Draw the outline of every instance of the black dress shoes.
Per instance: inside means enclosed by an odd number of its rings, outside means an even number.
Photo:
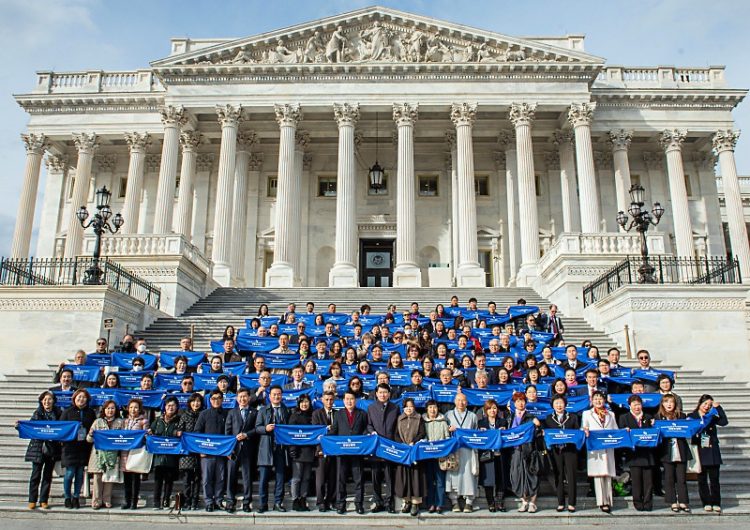
[[[381,505],[377,504],[379,505],[375,505],[372,509],[372,513],[377,513],[385,511],[385,506]]]
[[[252,509],[250,504],[243,504],[242,508],[243,512],[248,513],[249,513],[253,510]]]
[[[356,513],[360,515],[362,515],[366,512],[361,504],[357,504],[356,507]]]
[[[278,504],[274,504],[273,509],[273,511],[284,512],[288,511],[284,508],[284,506],[283,505],[276,503]]]
[[[267,512],[265,511],[268,511],[268,507],[263,505],[258,508],[257,513],[261,513],[260,514]]]
[[[346,513],[346,509],[344,505],[340,506],[339,507],[337,510],[337,514],[342,515],[343,515]]]

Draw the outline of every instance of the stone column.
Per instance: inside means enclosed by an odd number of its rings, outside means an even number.
[[[296,202],[299,198],[293,196],[294,185],[296,132],[297,126],[302,117],[302,111],[298,104],[274,105],[276,120],[280,128],[280,137],[278,163],[278,182],[275,215],[275,228],[274,257],[272,265],[266,272],[266,287],[293,287],[295,275],[293,259],[291,232],[292,209],[297,208]]]
[[[732,251],[739,261],[743,283],[750,283],[750,245],[748,241],[748,233],[744,218],[742,201],[734,154],[734,150],[741,132],[730,130],[718,130],[713,137],[713,146],[718,156],[725,200],[725,207],[729,228]]]
[[[571,105],[568,115],[568,119],[574,129],[576,158],[577,162],[581,221],[581,232],[586,233],[601,233],[599,200],[598,196],[592,144],[590,126],[593,117],[594,105],[585,103]]]
[[[459,262],[456,272],[456,287],[484,287],[486,283],[485,278],[485,273],[478,260],[478,253],[474,165],[472,132],[477,110],[477,104],[461,103],[452,105],[450,117],[456,128],[456,152],[457,166],[458,214]]]
[[[24,176],[10,255],[13,258],[28,258],[36,204],[36,198],[43,155],[49,144],[47,137],[43,134],[31,134],[21,134],[27,153]]]
[[[262,286],[263,281],[262,276],[256,282],[256,267],[259,267],[256,257],[256,252],[258,244],[257,236],[258,216],[258,205],[261,171],[263,163],[263,153],[259,152],[250,153],[248,164],[248,219],[246,225],[245,244],[246,251],[244,260],[246,269],[245,276],[245,285],[249,287],[257,287]]]
[[[414,168],[414,144],[413,135],[414,125],[418,118],[418,104],[393,104],[393,118],[397,126],[398,139],[397,158],[397,176],[396,199],[397,225],[396,234],[396,264],[393,275],[393,287],[421,287],[421,273],[417,263],[416,236],[416,219],[415,204],[416,186]]]
[[[520,234],[521,252],[521,265],[516,277],[516,285],[521,286],[529,286],[537,276],[537,264],[540,254],[537,201],[531,126],[534,118],[536,105],[525,103],[511,105],[509,117],[515,128],[516,136],[516,148],[518,171],[518,204],[520,208],[518,230]]]
[[[519,241],[517,236],[518,224],[517,192],[518,168],[515,130],[501,131],[498,137],[498,142],[505,155],[506,208],[507,212],[507,228],[506,232],[508,252],[508,285],[514,285],[518,267]]]
[[[193,208],[192,231],[192,242],[197,247],[207,256],[209,255],[206,243],[208,216],[208,201],[210,177],[213,170],[214,159],[215,157],[213,153],[199,153],[196,158],[196,172],[193,196],[194,204]]]
[[[257,143],[257,134],[251,131],[239,133],[237,139],[238,148],[236,157],[233,202],[231,250],[230,256],[232,285],[245,287],[245,259],[248,201],[248,169],[252,146]]]
[[[458,243],[459,239],[458,232],[458,191],[457,168],[456,137],[455,130],[450,130],[445,132],[445,139],[448,145],[449,150],[446,154],[445,167],[449,175],[451,184],[451,217],[450,221],[451,243],[451,270],[452,280],[455,284],[457,266],[459,262],[458,251]]]
[[[181,235],[188,241],[192,241],[192,217],[194,197],[194,191],[197,162],[197,148],[202,142],[202,134],[197,131],[186,131],[181,133],[180,138],[180,142],[182,149],[182,157],[175,227],[177,233]]]
[[[82,206],[86,206],[90,187],[92,162],[94,154],[99,145],[99,137],[94,133],[73,134],[75,146],[78,152],[75,180],[71,200],[71,209],[67,229],[67,235],[64,253],[64,258],[75,258],[82,252],[83,229],[76,215],[78,209]]]
[[[164,125],[164,136],[162,148],[161,164],[159,174],[154,222],[154,234],[167,234],[172,232],[172,223],[174,208],[174,198],[178,157],[179,153],[180,127],[187,122],[187,117],[183,107],[166,106],[160,110],[161,118]]]
[[[672,129],[663,131],[660,138],[660,142],[665,151],[667,160],[667,168],[675,237],[676,255],[680,257],[694,257],[694,248],[692,226],[689,212],[689,208],[682,157],[682,146],[687,134],[684,130]]]
[[[628,150],[632,137],[632,132],[621,129],[609,131],[609,139],[612,146],[617,204],[617,210],[627,212],[630,203],[629,192],[631,185],[630,171],[628,155]]]
[[[69,167],[67,155],[56,155],[48,154],[46,159],[47,173],[43,202],[40,214],[40,220],[35,257],[55,257],[56,239],[61,225],[65,220],[59,220],[63,192],[66,175]]]
[[[301,235],[302,227],[302,211],[303,207],[301,203],[302,193],[302,179],[304,167],[304,160],[305,150],[309,144],[310,140],[309,132],[305,131],[298,131],[295,135],[294,168],[294,176],[293,181],[292,196],[300,198],[300,204],[291,210],[291,232],[290,236],[292,252],[292,259],[293,269],[295,273],[294,280],[294,285],[298,287],[302,285],[302,272],[301,268],[302,246],[302,239]]]
[[[221,127],[222,134],[218,170],[218,179],[213,230],[213,245],[212,250],[213,272],[214,279],[222,286],[229,286],[231,282],[230,248],[232,243],[231,225],[232,209],[232,193],[235,174],[237,135],[239,124],[242,120],[242,105],[235,106],[225,105],[216,107],[216,111]]]
[[[563,228],[563,232],[576,232],[580,231],[580,226],[579,203],[577,193],[577,181],[575,156],[573,146],[573,132],[569,129],[556,130],[553,137],[553,142],[558,148],[559,153],[560,173],[562,208]]]
[[[138,232],[138,223],[145,167],[146,151],[151,143],[151,138],[150,134],[133,132],[125,135],[125,139],[128,145],[130,154],[125,198],[123,208],[123,214],[124,223],[120,231],[124,234],[134,234]]]

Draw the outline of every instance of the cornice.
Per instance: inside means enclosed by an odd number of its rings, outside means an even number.
[[[631,89],[608,89],[591,88],[592,101],[597,103],[597,108],[612,108],[693,109],[698,110],[733,109],[743,100],[747,93],[746,89],[653,89],[649,88]]]
[[[27,112],[31,114],[72,113],[120,112],[155,112],[164,106],[164,93],[155,94],[151,93],[111,93],[107,94],[97,93],[95,94],[22,94],[14,96],[18,104]]]

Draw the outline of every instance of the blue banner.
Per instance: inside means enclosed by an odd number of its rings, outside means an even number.
[[[300,322],[304,323],[308,327],[314,325],[317,314],[313,313],[295,313],[295,318],[298,323]]]
[[[312,324],[307,327],[305,331],[307,336],[312,337],[319,337],[325,334],[325,325],[316,325]]]
[[[628,429],[619,429],[613,430],[590,430],[586,441],[587,451],[593,451],[622,448],[631,448],[633,445]]]
[[[644,381],[651,382],[656,382],[659,376],[663,374],[668,376],[671,381],[674,382],[674,372],[665,370],[657,370],[652,368],[650,369],[634,369],[632,373],[633,377]]]
[[[140,371],[138,372],[117,372],[119,379],[121,388],[128,389],[136,389],[140,387],[140,383],[143,377],[147,372]]]
[[[535,430],[535,426],[533,422],[529,422],[512,429],[497,431],[500,433],[502,449],[503,448],[513,447],[529,443],[533,440]]]
[[[90,406],[94,407],[98,407],[103,405],[103,403],[109,400],[116,400],[116,395],[119,389],[105,388],[91,388],[87,389],[91,397]]]
[[[402,465],[411,465],[414,461],[413,446],[397,442],[378,436],[378,443],[375,450],[375,456]]]
[[[548,448],[557,445],[574,444],[579,451],[584,446],[586,438],[584,431],[575,429],[554,429],[544,428],[544,437],[545,443]]]
[[[501,448],[500,430],[493,429],[485,430],[457,429],[454,434],[458,441],[459,447],[467,448],[477,450],[490,450],[495,451]]]
[[[95,382],[94,383],[98,382],[100,375],[100,367],[96,366],[82,365],[66,364],[63,369],[73,371],[73,381]]]
[[[273,324],[278,324],[280,320],[280,316],[262,316],[257,318],[260,320],[262,326],[266,328],[270,327]]]
[[[162,368],[167,369],[174,369],[174,362],[176,358],[181,356],[187,358],[187,365],[193,368],[205,360],[206,354],[202,352],[166,351],[162,351],[159,357],[159,361]]]
[[[146,451],[152,454],[171,455],[185,455],[189,453],[184,449],[181,438],[173,437],[166,437],[151,435],[146,437]]]
[[[212,353],[219,354],[224,352],[224,341],[220,340],[215,340],[217,341],[210,341],[210,345],[211,351]],[[235,349],[239,348],[238,344],[237,346],[236,344]],[[239,336],[239,331],[238,334]]]
[[[56,390],[52,392],[56,398],[56,405],[62,409],[70,407],[72,403],[72,399],[73,391],[66,391]]]
[[[193,374],[194,382],[194,389],[197,391],[206,390],[210,391],[217,387],[217,381],[218,377],[225,374],[220,373],[216,373],[204,374],[197,373]]]
[[[158,390],[145,391],[141,390],[120,390],[117,391],[115,399],[119,407],[125,407],[131,399],[137,399],[141,400],[143,407],[157,409],[161,408],[161,403],[164,396],[164,391]]]
[[[111,366],[112,358],[110,354],[92,354],[87,354],[85,365],[89,366],[106,367]]]
[[[232,454],[237,441],[234,435],[207,434],[187,432],[182,432],[182,438],[183,448],[190,453],[203,454],[211,456],[221,456],[226,457]]]
[[[657,393],[649,393],[645,394],[638,394],[641,399],[642,399],[644,408],[654,408],[658,407],[661,401],[662,395]],[[609,394],[610,402],[618,406],[629,410],[630,406],[627,401],[632,394]]]
[[[236,394],[228,392],[223,395],[222,408],[225,409],[229,409],[236,408],[238,405],[236,399]],[[204,408],[211,408],[210,399],[210,395],[207,393],[204,397]]]
[[[93,433],[94,446],[97,450],[106,451],[132,450],[143,446],[146,434],[146,430],[95,430]]]
[[[265,364],[266,368],[270,370],[276,369],[285,370],[290,370],[300,364],[300,359],[298,354],[269,354],[264,354]]]
[[[284,333],[290,336],[297,336],[298,334],[297,327],[298,329],[298,323],[291,323],[287,324],[279,324],[279,335]]]
[[[426,404],[432,397],[432,392],[429,390],[425,390],[421,391],[415,391],[403,392],[400,396],[402,400],[408,398],[414,399],[415,408],[424,408]]]
[[[382,324],[385,319],[385,315],[370,314],[368,315],[360,315],[359,321],[364,326],[368,326],[372,327],[374,325],[378,325]]]
[[[317,394],[314,387],[310,387],[297,390],[282,390],[282,402],[288,407],[293,408],[297,406],[297,401],[301,395],[306,395],[311,398],[311,402],[316,396]]]
[[[391,386],[407,386],[411,384],[411,371],[407,369],[388,369],[387,372],[389,376]]]
[[[231,377],[238,376],[244,374],[247,369],[247,363],[244,361],[240,361],[236,362],[228,362],[223,364],[223,373]]]
[[[268,337],[246,336],[241,330],[238,334],[236,345],[236,349],[243,351],[258,352],[263,352],[261,353],[269,352],[278,347],[278,338],[274,337]],[[222,352],[223,350],[223,344],[222,346]]]
[[[321,438],[320,443],[324,455],[329,456],[368,456],[373,454],[377,448],[378,440],[378,435],[334,436],[330,435]]]
[[[428,459],[443,458],[455,452],[458,448],[458,440],[452,437],[443,440],[429,441],[419,441],[413,446],[414,456],[414,460],[419,461]]]
[[[691,438],[700,432],[704,426],[700,420],[696,419],[683,419],[679,420],[658,420],[654,422],[654,427],[659,429],[662,437],[667,438]]]
[[[466,308],[460,310],[460,314],[464,319],[466,321],[480,320],[482,311],[477,310],[473,310]]]
[[[327,426],[323,425],[287,425],[277,424],[274,429],[275,442],[280,445],[294,446],[317,445],[322,437],[327,434]]]
[[[482,407],[487,400],[492,399],[496,401],[501,409],[505,406],[512,397],[513,391],[507,390],[474,389],[473,389],[462,389],[462,393],[466,396],[467,400],[469,406]]]
[[[342,313],[323,313],[322,315],[325,324],[332,323],[334,326],[346,324],[350,317],[348,314]]]
[[[636,428],[630,430],[630,434],[634,447],[654,448],[658,446],[661,440],[661,434],[659,429],[655,428]]]
[[[112,354],[112,365],[121,369],[129,370],[132,369],[133,361],[136,357],[138,357],[144,360],[144,371],[152,370],[156,369],[157,359],[154,355],[147,353],[142,354],[134,353],[129,353],[117,352]]]
[[[239,383],[239,388],[245,388],[252,389],[260,387],[258,379],[259,375],[258,373],[253,373],[251,374],[243,374],[238,377]],[[288,376],[285,374],[271,374],[271,386],[276,385],[283,386],[287,382]]]
[[[539,312],[539,306],[523,305],[518,305],[516,306],[510,306],[507,313],[510,319],[514,319]]]
[[[458,306],[444,306],[444,313],[450,317],[454,318],[460,316],[461,314],[462,309]]]
[[[434,399],[439,403],[453,403],[456,395],[458,391],[458,386],[448,385],[433,385],[431,389],[433,394]]]
[[[67,442],[76,440],[81,423],[77,421],[53,421],[36,420],[32,421],[18,421],[18,433],[20,438],[24,439]]]
[[[574,413],[578,414],[590,408],[589,398],[587,394],[579,396],[568,396],[568,402],[566,407],[566,411],[570,413]]]
[[[175,392],[175,393],[167,393],[162,401],[162,409],[165,401],[167,397],[175,397],[178,401],[179,409],[183,409],[187,408],[187,403],[192,394],[190,393],[180,393]]]
[[[157,373],[154,382],[154,388],[157,389],[170,391],[181,390],[181,384],[184,374],[169,374]]]

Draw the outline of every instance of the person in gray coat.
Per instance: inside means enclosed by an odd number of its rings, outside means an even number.
[[[257,440],[255,429],[257,411],[249,406],[250,392],[247,388],[241,388],[237,393],[236,399],[238,406],[228,412],[225,427],[225,434],[235,436],[237,440],[234,452],[229,458],[227,465],[227,478],[225,499],[226,503],[226,511],[231,513],[235,512],[236,496],[236,481],[238,468],[242,473],[243,495],[243,512],[247,513],[251,512],[252,492],[252,449]]]
[[[275,476],[274,502],[273,511],[285,512],[287,510],[283,507],[284,489],[284,482],[287,454],[284,447],[276,444],[273,431],[276,424],[288,424],[290,415],[289,410],[282,402],[282,389],[279,385],[270,386],[269,395],[270,404],[262,407],[258,411],[255,426],[255,432],[260,437],[259,442],[257,463],[259,467],[259,491],[260,505],[257,513],[264,513],[268,508],[268,486],[272,472]]]

